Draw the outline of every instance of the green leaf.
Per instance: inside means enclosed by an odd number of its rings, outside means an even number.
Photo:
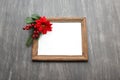
[[[35,20],[40,18],[41,17],[37,14],[32,14],[32,19],[36,19]]]
[[[33,41],[33,38],[32,37],[34,29],[33,29],[29,30],[29,32],[30,34],[26,42],[26,46],[28,47],[32,45]]]
[[[25,20],[26,23],[29,24],[33,23],[34,21],[31,17],[27,17]]]
[[[30,35],[26,42],[26,46],[28,47],[32,45],[33,41],[33,39],[31,35]]]

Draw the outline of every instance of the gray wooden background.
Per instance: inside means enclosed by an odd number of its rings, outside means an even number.
[[[0,80],[120,80],[120,0],[0,0]],[[28,16],[29,16],[34,13],[37,13],[42,16],[44,15],[48,17],[81,17],[85,16],[87,19],[87,23],[89,50],[89,61],[87,62],[32,62],[31,57],[31,48],[32,47],[28,48],[25,46],[25,42],[28,36],[29,35],[27,31],[23,31],[22,29],[25,24],[24,19]]]

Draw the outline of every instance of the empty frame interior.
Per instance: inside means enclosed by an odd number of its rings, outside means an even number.
[[[86,22],[85,18],[49,18],[50,22],[51,20],[52,26],[52,31],[51,31],[44,35],[41,35],[39,39],[38,40],[34,40],[33,45],[32,54],[32,58],[33,60],[44,61],[87,61],[88,59],[87,44],[87,40],[86,27],[85,22]]]
[[[47,33],[48,34],[42,35],[41,35],[40,39],[38,41],[38,55],[82,55],[82,44],[81,29],[81,23],[79,22],[60,22],[58,23],[52,22],[53,26],[52,24],[52,31]]]

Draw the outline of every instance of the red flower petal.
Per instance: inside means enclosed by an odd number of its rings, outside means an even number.
[[[48,32],[46,31],[51,31],[52,29],[51,25],[53,24],[49,23],[51,22],[47,20],[46,17],[42,16],[44,17],[42,17],[34,22],[36,22],[36,24],[34,26],[35,29],[43,34],[46,34]]]

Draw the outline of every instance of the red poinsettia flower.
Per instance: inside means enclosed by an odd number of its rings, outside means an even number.
[[[53,31],[52,30],[51,24],[52,25],[49,20],[46,19],[46,17],[40,17],[39,15],[35,14],[34,13],[31,17],[27,17],[25,20],[25,22],[28,24],[22,29],[25,30],[32,30],[33,31],[32,36],[30,34],[30,39],[29,37],[26,43],[27,46],[30,46],[32,44],[33,40],[34,39],[38,39],[40,35],[41,34],[45,34],[49,31]]]
[[[53,24],[49,23],[51,22],[47,20],[46,17],[39,17],[41,18],[35,21],[36,22],[34,26],[35,29],[43,34],[46,34],[48,32],[46,31],[51,31],[52,29],[51,25]]]

